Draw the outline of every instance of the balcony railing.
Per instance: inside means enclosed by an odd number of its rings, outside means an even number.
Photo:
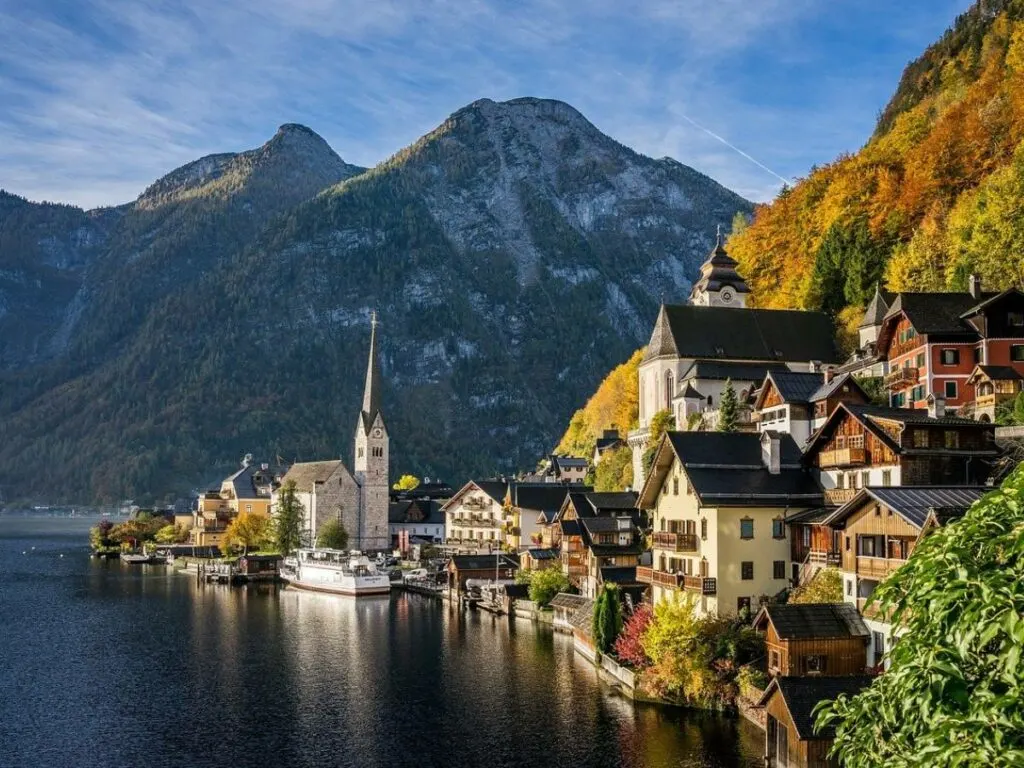
[[[824,492],[825,501],[827,505],[836,506],[844,504],[852,500],[857,493],[856,489],[843,488],[845,489],[826,489]]]
[[[856,559],[856,569],[859,576],[871,579],[883,579],[887,577],[905,563],[905,560],[894,558],[886,558],[858,555]]]
[[[636,570],[636,578],[639,583],[644,583],[649,584],[653,583],[653,569],[650,567],[638,566]]]
[[[836,551],[812,550],[808,555],[808,561],[814,564],[828,566],[841,566],[842,558],[841,552]]]
[[[885,376],[884,382],[886,387],[890,389],[895,389],[917,384],[919,379],[919,369],[916,367],[904,367],[892,371]]]
[[[866,450],[862,447],[846,447],[822,452],[819,456],[819,466],[824,467],[842,467],[863,465],[866,460]]]
[[[703,595],[715,595],[717,592],[717,579],[712,577],[690,576],[684,576],[682,585],[685,591],[692,592]]]
[[[676,552],[697,552],[699,547],[697,534],[691,533],[655,532],[653,538],[653,543],[655,548]]]

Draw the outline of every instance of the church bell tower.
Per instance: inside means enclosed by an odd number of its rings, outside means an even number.
[[[724,247],[720,225],[717,232],[716,245],[702,266],[700,276],[692,288],[690,299],[691,304],[699,306],[711,306],[745,308],[750,289],[743,278],[737,271],[738,262],[729,256]]]
[[[372,312],[369,356],[362,405],[355,433],[354,476],[360,487],[360,509],[358,534],[352,537],[354,546],[361,550],[386,550],[391,542],[388,533],[389,479],[389,437],[381,410],[381,374],[376,345],[376,331],[378,324],[376,312]]]

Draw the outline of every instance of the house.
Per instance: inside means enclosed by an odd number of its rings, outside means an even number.
[[[845,503],[865,486],[982,484],[990,474],[990,463],[1002,452],[995,443],[994,425],[946,415],[939,397],[929,412],[842,403],[833,411],[820,430],[816,432],[806,447],[804,460],[818,468],[827,503],[833,505]]]
[[[759,389],[753,407],[755,421],[760,431],[771,430],[792,435],[799,446],[804,445],[812,433],[823,425],[827,417],[841,401],[867,405],[870,399],[854,378],[848,373],[835,375],[831,368],[822,373],[769,370]]]
[[[787,604],[762,606],[752,625],[765,636],[767,663],[767,670],[771,675],[794,676],[825,675],[863,675],[866,667],[866,650],[870,633],[855,605],[844,603],[830,604]]]
[[[593,636],[593,616],[595,603],[593,599],[586,598],[584,602],[573,612],[569,622],[571,624],[575,651],[593,662],[597,657],[597,649]]]
[[[491,551],[500,548],[504,537],[503,530],[506,517],[505,503],[507,499],[509,484],[503,480],[468,481],[441,509],[445,516],[446,544],[462,551]]]
[[[859,377],[884,377],[889,371],[888,361],[883,351],[879,349],[878,340],[885,317],[896,294],[883,290],[880,285],[876,285],[875,293],[866,308],[858,329],[858,346],[847,361],[836,370],[840,373],[847,373]]]
[[[767,366],[807,371],[825,364],[839,363],[832,321],[825,313],[747,308],[748,286],[719,240],[701,269],[701,279],[694,285],[689,304],[662,304],[638,373],[639,426],[627,436],[633,454],[634,478],[638,486],[645,482],[642,455],[646,449],[651,420],[659,411],[670,410],[677,414],[677,428],[684,429],[691,413],[704,413],[709,423],[715,419],[725,382],[724,378],[712,378],[707,370],[689,371],[695,363],[732,363],[760,367],[759,373],[728,371],[739,396],[742,389],[763,381]],[[682,385],[685,373],[689,376],[688,388]]]
[[[428,542],[443,542],[445,538],[445,516],[437,502],[427,497],[389,502],[389,534],[392,548],[399,546],[400,541],[409,542],[414,538]]]
[[[624,445],[625,445],[617,429],[603,430],[602,436],[598,438],[595,443],[595,451],[592,460],[593,466],[598,466],[605,455],[606,454]]]
[[[553,454],[549,457],[549,461],[546,473],[550,481],[564,484],[584,484],[590,464],[586,458]]]
[[[815,728],[814,708],[822,701],[833,700],[841,695],[854,696],[870,685],[873,677],[849,675],[844,676],[778,677],[772,680],[758,703],[766,710],[765,749],[765,765],[769,768],[838,768],[839,762],[827,757],[836,736],[832,727],[820,729]]]
[[[304,507],[304,533],[312,542],[327,519],[339,519],[348,534],[350,547],[364,551],[384,551],[390,546],[388,515],[390,459],[390,439],[382,409],[382,377],[377,346],[376,330],[378,323],[376,312],[372,312],[370,319],[371,329],[363,398],[357,421],[353,442],[354,459],[351,470],[340,460],[305,462],[295,465],[283,479],[285,483],[293,479]],[[280,490],[275,496],[274,506],[280,503]]]
[[[967,383],[976,366],[1007,366],[1024,374],[1024,294],[1013,288],[997,294],[982,293],[980,279],[971,276],[967,293],[900,293],[895,296],[884,318],[879,333],[878,346],[887,358],[889,370],[884,381],[890,392],[890,404],[897,407],[925,408],[928,396],[943,397],[949,408],[959,410],[975,402],[974,385]]]
[[[447,566],[449,595],[457,599],[458,595],[466,591],[466,583],[471,579],[476,579],[493,582],[511,581],[519,567],[518,561],[506,555],[496,552],[491,554],[455,555],[449,561]]]
[[[272,469],[268,463],[255,463],[250,453],[242,461],[241,468],[223,480],[219,489],[210,490],[199,495],[196,510],[193,514],[190,533],[190,543],[200,547],[218,546],[225,530],[232,520],[243,512],[269,517],[271,512],[272,494],[281,482],[280,470]]]
[[[587,603],[588,599],[580,595],[565,593],[558,593],[549,604],[553,611],[553,626],[556,631],[572,634],[573,630],[572,619],[578,609]]]
[[[625,513],[585,516],[578,519],[584,554],[584,575],[580,578],[579,587],[582,594],[587,597],[595,598],[604,582],[614,583],[623,589],[643,590],[642,583],[636,580],[636,568],[644,548],[642,533],[638,523],[640,516],[636,509]]]
[[[543,525],[537,521],[552,518],[561,508],[570,491],[588,492],[593,488],[577,483],[568,485],[549,483],[532,483],[517,482],[510,484],[508,492],[508,517],[505,538],[505,543],[516,551],[541,545]]]
[[[738,429],[753,431],[757,428],[752,419],[752,409],[748,401],[770,371],[788,371],[785,365],[778,363],[756,363],[708,360],[696,360],[681,375],[677,393],[673,398],[671,406],[677,428],[681,430],[692,429],[713,430],[717,428],[722,397],[728,386],[732,387],[738,399]]]
[[[591,571],[592,564],[590,548],[591,536],[582,526],[581,519],[588,518],[628,519],[634,531],[641,522],[636,506],[637,494],[633,492],[580,492],[568,493],[557,513],[553,527],[557,526],[563,572],[574,586],[583,589],[588,578],[597,578],[597,574]]]
[[[812,472],[803,466],[799,449],[791,436],[770,432],[760,434],[668,431],[658,445],[651,472],[640,494],[637,506],[651,511],[653,530],[653,565],[637,569],[637,578],[651,585],[653,602],[690,595],[700,615],[730,616],[744,610],[756,610],[764,601],[787,587],[790,568],[790,549],[785,522],[787,514],[822,505],[823,494]]]
[[[520,561],[522,570],[527,571],[561,567],[560,553],[557,549],[549,548],[529,548],[520,552]]]
[[[965,383],[974,391],[974,402],[966,406],[961,412],[983,422],[995,422],[1003,409],[1012,409],[1014,400],[1024,389],[1024,375],[1012,366],[977,365]]]
[[[904,564],[922,538],[931,530],[961,516],[990,489],[980,486],[906,486],[902,487],[869,487],[861,489],[851,500],[834,511],[825,521],[841,539],[841,564],[844,601],[860,609],[871,635],[867,650],[869,668],[878,668],[886,662],[884,656],[892,641],[892,628],[885,616],[867,602],[879,584]]]
[[[795,586],[807,583],[822,569],[828,567],[838,567],[841,563],[841,543],[839,534],[825,522],[835,508],[824,506],[791,513],[786,516],[786,525],[789,532],[792,566],[791,582]]]

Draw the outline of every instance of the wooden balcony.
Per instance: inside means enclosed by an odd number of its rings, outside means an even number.
[[[675,552],[684,552],[693,553],[698,551],[699,547],[699,541],[697,535],[693,533],[655,532],[653,536],[653,544],[654,548]]]
[[[824,492],[825,503],[830,506],[838,506],[851,501],[855,496],[858,490],[845,488],[847,489],[826,489]]]
[[[886,375],[884,380],[885,386],[889,389],[898,389],[916,385],[919,379],[919,369],[915,367],[901,368],[892,371]]]
[[[649,584],[653,583],[653,569],[650,567],[638,566],[636,570],[636,578],[639,583],[644,583]]]
[[[649,567],[638,566],[636,570],[636,578],[638,582],[650,584],[671,589],[680,589],[702,595],[717,595],[717,580],[713,578],[670,573],[659,571]]]
[[[841,565],[842,559],[841,551],[811,550],[808,555],[807,560],[811,563],[816,565],[837,567]]]
[[[703,595],[713,595],[717,594],[717,579],[712,577],[688,576],[684,576],[682,586],[685,591]]]
[[[846,448],[840,448],[829,451],[823,451],[819,456],[819,466],[823,468],[830,467],[840,467],[861,466],[866,463],[866,450],[862,447],[848,447]]]
[[[901,559],[864,556],[858,555],[856,558],[856,569],[857,575],[866,578],[876,580],[882,580],[886,578],[893,572],[903,565],[906,561]]]

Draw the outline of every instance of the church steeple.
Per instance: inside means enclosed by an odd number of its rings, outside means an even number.
[[[369,354],[361,414],[365,430],[369,429],[380,411],[381,401],[381,375],[376,346],[376,330],[378,323],[376,311],[372,311],[371,316],[371,330]]]
[[[751,290],[737,270],[738,262],[729,256],[723,244],[723,238],[720,224],[717,233],[715,246],[701,268],[701,274],[691,291],[690,302],[695,305],[745,307],[746,297]]]

